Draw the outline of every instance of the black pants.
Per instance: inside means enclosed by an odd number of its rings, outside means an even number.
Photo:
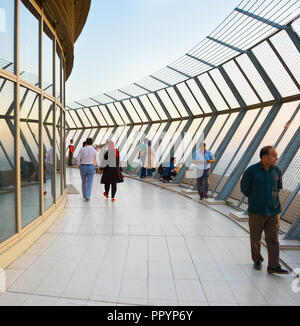
[[[209,183],[210,169],[206,169],[208,170],[204,170],[203,173],[202,177],[198,178],[197,179],[197,180],[198,191],[200,198],[207,198],[208,194],[209,187]]]
[[[73,165],[73,152],[69,152],[69,154],[68,165],[71,166]]]
[[[105,184],[105,191],[106,195],[109,195],[110,190],[110,186],[112,186],[112,198],[115,198],[115,195],[117,191],[117,184],[115,183],[111,184],[112,185],[108,184]]]

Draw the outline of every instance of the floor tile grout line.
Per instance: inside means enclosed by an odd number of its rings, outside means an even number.
[[[122,288],[125,275],[124,275],[126,268],[127,259],[125,259],[125,260],[122,273],[120,286],[118,298],[122,297],[121,296]],[[129,238],[127,244],[126,255],[125,255],[127,258],[129,247]]]
[[[174,271],[171,258],[170,254],[170,250],[169,245],[167,239],[165,239],[165,240],[167,244],[168,254],[169,258],[169,262],[171,269],[173,277],[173,283],[176,295],[177,303],[179,306],[179,301],[177,288],[176,284]]]
[[[185,236],[183,236],[183,238],[186,244],[186,246],[188,249],[188,251],[190,255],[191,259],[193,263],[193,265],[195,269],[196,273],[198,277],[198,279],[202,288],[204,294],[206,299],[207,304],[208,302],[208,298],[204,288],[200,277],[197,269],[193,258],[190,251],[187,241]]]

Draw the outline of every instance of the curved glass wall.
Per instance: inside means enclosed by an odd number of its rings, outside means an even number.
[[[212,167],[212,174],[210,180],[210,195],[218,199],[227,200],[241,209],[246,209],[247,201],[240,192],[240,179],[244,171],[249,165],[259,161],[259,151],[262,146],[273,145],[277,148],[280,158],[278,164],[284,174],[284,188],[281,194],[282,205],[286,205],[294,192],[298,189],[300,181],[299,150],[300,102],[300,46],[298,30],[300,19],[297,13],[297,1],[283,0],[272,4],[263,0],[244,0],[214,31],[214,32],[185,55],[161,70],[133,84],[117,90],[71,103],[67,106],[66,117],[68,132],[76,140],[80,136],[80,143],[92,129],[96,129],[95,143],[103,144],[109,139],[116,140],[124,164],[131,173],[138,173],[138,147],[144,138],[152,139],[156,155],[156,166],[167,163],[170,157],[175,156],[178,162],[183,164],[174,183],[193,188],[196,181],[187,177],[188,161],[202,137],[216,157],[216,162]],[[298,192],[288,210],[284,209],[282,218],[291,225],[300,215],[300,202]],[[89,123],[86,118],[92,111],[96,125]]]
[[[53,29],[37,8],[30,1],[12,0],[0,0],[0,136],[0,244],[15,234],[20,233],[34,221],[45,214],[52,207],[58,204],[64,192],[65,186],[64,160],[65,155],[64,100],[64,59],[60,45]]]

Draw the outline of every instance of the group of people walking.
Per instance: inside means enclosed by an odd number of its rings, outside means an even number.
[[[116,200],[117,184],[124,182],[124,178],[122,174],[122,169],[120,166],[120,157],[119,152],[113,141],[109,141],[105,150],[102,156],[93,146],[93,140],[89,137],[80,149],[76,159],[78,167],[79,167],[82,181],[82,192],[85,201],[90,202],[93,180],[96,173],[102,174],[101,184],[104,184],[104,191],[103,196],[108,199],[111,190],[111,199],[113,202]]]

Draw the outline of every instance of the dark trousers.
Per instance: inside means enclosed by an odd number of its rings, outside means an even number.
[[[261,241],[263,230],[265,234],[265,240],[267,245],[268,255],[268,265],[271,269],[280,266],[279,257],[279,243],[278,234],[280,222],[280,218],[279,215],[271,216],[270,217],[256,214],[249,213],[250,240],[251,244],[251,249],[252,257],[253,261],[258,261],[262,262],[264,260],[260,253],[261,247]]]
[[[71,166],[73,165],[73,152],[69,152],[69,154],[68,165]]]
[[[112,198],[116,198],[115,197],[117,190],[117,184],[115,183],[111,184],[112,185],[108,184],[105,184],[105,191],[106,195],[109,195],[110,190],[110,186],[112,186]]]
[[[197,184],[199,196],[202,198],[207,198],[208,194],[209,185],[209,181],[210,169],[206,169],[208,170],[204,170],[203,173],[202,177],[198,178],[197,179]]]
[[[153,171],[153,169],[147,169],[143,167],[141,168],[141,172],[140,176],[141,178],[145,178],[146,176],[147,175],[151,177],[152,177]]]
[[[140,176],[141,178],[145,178],[146,176],[147,169],[143,167],[141,169]]]

